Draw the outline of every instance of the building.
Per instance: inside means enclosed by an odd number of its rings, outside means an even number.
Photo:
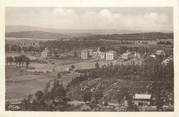
[[[47,48],[45,48],[41,53],[41,57],[44,58],[45,58],[49,57],[50,53],[49,49]]]
[[[138,106],[150,105],[151,99],[151,94],[135,94],[133,97],[133,103]]]
[[[106,60],[114,60],[116,58],[117,54],[115,51],[109,51],[107,52],[106,53]]]
[[[129,52],[131,51],[127,51],[121,55],[120,58],[124,60],[135,59],[133,58],[137,59],[141,59],[142,58],[140,53],[135,51]]]
[[[123,53],[121,56],[122,59],[126,60],[130,58],[131,52],[127,51],[128,52]]]
[[[164,50],[157,50],[155,53],[156,55],[161,56],[165,56],[166,55]]]
[[[166,65],[173,61],[173,56],[170,56],[168,57],[164,60],[162,61],[162,65]]]
[[[154,54],[149,55],[150,57],[155,58],[157,56]]]
[[[93,53],[93,50],[92,49],[88,49],[89,56],[92,57]]]
[[[98,49],[94,52],[93,53],[93,58],[95,58],[99,60],[100,59],[105,59],[106,55],[106,53],[101,51],[100,48],[96,48]]]
[[[105,54],[107,53],[103,52],[100,52],[99,55],[99,59],[105,59]]]
[[[116,58],[117,54],[117,52],[113,51],[113,50],[105,52],[100,51],[100,48],[97,48],[96,52],[94,49],[94,51],[91,49],[86,49],[81,51],[81,59],[87,59],[91,58],[101,60],[106,60],[104,59],[109,60],[114,60]]]
[[[120,65],[126,66],[130,66],[143,65],[144,64],[144,60],[142,58],[138,59],[139,58],[134,58],[129,60],[117,59],[115,62],[115,64]]]
[[[88,59],[89,57],[89,51],[87,50],[82,50],[81,53],[81,59]]]
[[[137,52],[134,52],[134,58],[140,59],[141,58],[141,54]]]
[[[135,40],[135,44],[144,44],[147,45],[145,44],[150,45],[156,45],[157,43],[158,42],[154,39],[141,39],[139,40]]]
[[[93,52],[91,57],[94,59],[96,59],[98,57],[98,53],[94,51],[95,52]]]

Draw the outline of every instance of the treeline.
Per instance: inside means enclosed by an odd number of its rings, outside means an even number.
[[[156,32],[153,32],[149,33],[139,33],[123,34],[114,34],[98,35],[92,35],[86,38],[91,39],[99,39],[114,40],[121,40],[119,39],[126,40],[138,40],[143,39],[141,40],[146,39],[173,39],[173,33],[166,33]]]
[[[114,50],[118,52],[119,53],[123,53],[127,50],[140,52],[141,53],[146,53],[144,52],[151,53],[157,50],[157,49],[161,49],[160,47],[156,46],[152,47],[142,46],[138,47],[140,46],[129,46],[125,45],[127,46],[122,45],[122,46],[117,43],[113,42],[110,42],[106,43],[105,41],[97,40],[86,40],[80,41],[70,40],[68,41],[49,41],[45,42],[42,44],[42,48],[48,47],[49,49],[54,50],[56,48],[60,51],[67,51],[67,52],[69,51],[85,49],[90,48],[96,48],[100,47],[103,50]],[[167,53],[168,49],[166,48],[161,48],[164,49]]]
[[[158,42],[157,43],[157,44],[166,45],[171,45],[174,44],[169,41],[164,42],[160,41]]]
[[[55,40],[57,41],[50,41],[44,42],[42,46],[44,47],[53,48],[57,48],[62,51],[70,51],[76,49],[83,49],[90,48],[94,48],[106,45],[110,45],[110,43],[108,44],[103,42],[99,40],[91,41],[93,40],[88,40],[78,41],[74,40],[64,41],[59,41]]]

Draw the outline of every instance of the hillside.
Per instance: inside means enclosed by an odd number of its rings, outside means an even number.
[[[33,38],[36,39],[34,38],[43,39],[60,39],[64,37],[66,37],[68,36],[64,34],[54,33],[49,32],[35,31],[23,31],[19,32],[10,32],[5,34],[6,37],[10,37],[23,38]]]
[[[58,28],[60,29],[50,28],[39,27],[27,26],[13,25],[10,25],[6,26],[6,33],[13,32],[31,31],[40,31],[45,32],[60,33],[65,34],[63,33],[68,34],[118,34],[131,33],[135,33],[140,32],[142,31],[126,30],[119,30],[113,29],[107,30],[109,29],[62,29]]]
[[[52,29],[35,27],[21,26],[6,26],[6,32],[5,36],[8,37],[23,38],[50,39],[87,39],[94,40],[98,39],[113,40],[118,40],[123,39],[121,40],[130,39],[173,39],[173,33],[166,32],[143,32],[145,33],[130,31],[124,31],[110,30],[112,31],[106,30],[68,30]]]

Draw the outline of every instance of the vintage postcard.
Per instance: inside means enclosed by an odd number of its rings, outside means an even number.
[[[4,84],[0,84],[4,86],[4,112],[11,113],[15,111],[60,112],[152,112],[167,112],[174,113],[177,107],[175,100],[176,90],[176,69],[175,65],[176,51],[174,53],[175,43],[176,27],[175,13],[176,7],[172,6],[112,6],[52,6],[31,6],[19,5],[9,6],[4,6],[4,53]],[[178,117],[174,114],[172,116]]]

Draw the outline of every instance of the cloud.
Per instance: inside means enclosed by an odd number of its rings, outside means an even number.
[[[80,10],[76,8],[56,8],[46,9],[48,8],[42,10],[42,9],[28,13],[23,10],[19,10],[15,12],[13,10],[9,13],[7,15],[7,23],[12,24],[28,25],[29,24],[35,26],[66,29],[110,29],[129,30],[127,29],[134,30],[156,30],[171,29],[172,25],[173,25],[172,22],[171,17],[169,17],[167,13],[163,12],[148,11],[140,13],[140,11],[134,13],[130,12],[120,12],[120,10],[113,11],[110,9],[106,8],[102,9],[94,10],[92,8],[87,10],[85,8]],[[12,19],[16,19],[17,16],[20,20],[14,20]]]
[[[53,11],[52,11],[55,16],[61,16],[74,15],[75,13],[75,11],[71,9],[59,8],[54,8]]]

